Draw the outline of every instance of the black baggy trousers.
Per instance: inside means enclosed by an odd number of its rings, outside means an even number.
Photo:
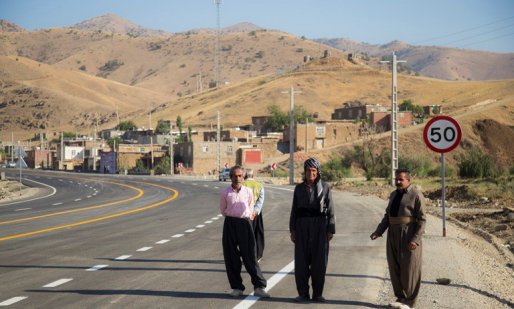
[[[255,288],[265,288],[267,283],[262,273],[256,258],[255,239],[252,226],[250,220],[245,218],[225,217],[223,232],[222,242],[225,265],[229,282],[232,289],[246,290],[241,277],[242,262],[245,266],[246,271],[250,274],[252,283]]]
[[[312,279],[313,297],[322,296],[324,287],[326,271],[328,260],[329,247],[327,237],[327,218],[324,216],[318,216],[316,217],[303,217],[297,218],[295,228],[296,237],[295,244],[295,278],[298,294],[301,296],[309,296],[309,276]]]
[[[263,253],[265,245],[264,232],[263,221],[262,210],[254,219],[252,222],[253,229],[256,243],[256,254],[257,260],[261,259],[263,257]]]

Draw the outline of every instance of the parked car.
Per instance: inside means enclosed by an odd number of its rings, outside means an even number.
[[[14,162],[7,162],[7,168],[15,168],[16,167],[16,163]]]
[[[230,179],[230,169],[226,168],[227,169],[223,169],[219,174],[219,181],[227,181],[225,180]]]

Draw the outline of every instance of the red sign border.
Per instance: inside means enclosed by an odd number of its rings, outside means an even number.
[[[430,148],[432,151],[440,153],[444,153],[449,152],[456,148],[460,143],[462,136],[462,132],[460,126],[457,121],[453,118],[449,116],[437,116],[433,118],[425,125],[425,127],[423,133],[423,137],[424,141],[428,148]],[[434,148],[436,147],[432,146],[428,139],[428,130],[431,125],[438,120],[446,120],[454,124],[457,130],[457,138],[455,142],[451,147],[444,149]]]

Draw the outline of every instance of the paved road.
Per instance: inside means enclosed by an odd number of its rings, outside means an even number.
[[[292,300],[296,295],[292,266],[293,258],[293,246],[289,239],[288,224],[293,188],[289,186],[267,186],[264,219],[266,235],[266,248],[261,264],[272,298],[264,300],[252,296],[233,299],[226,295],[230,290],[224,267],[221,246],[222,219],[218,214],[219,191],[230,183],[205,180],[194,180],[182,178],[109,176],[33,171],[27,171],[23,177],[55,188],[45,187],[42,195],[51,195],[37,200],[13,204],[0,202],[0,304],[12,308],[247,308],[298,308]],[[314,308],[346,307],[351,308],[378,308],[377,300],[386,276],[384,240],[369,242],[369,235],[382,215],[385,202],[373,197],[358,196],[350,193],[335,192],[337,223],[337,233],[331,244],[325,293],[327,304],[308,304]],[[245,273],[246,296],[252,291],[249,276]]]

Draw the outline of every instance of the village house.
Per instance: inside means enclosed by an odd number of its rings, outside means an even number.
[[[298,123],[295,128],[295,151],[303,150],[307,151],[311,150],[327,148],[337,144],[353,141],[359,138],[359,132],[360,124],[356,124],[354,121],[344,120],[322,120],[312,123],[302,124]],[[289,128],[286,127],[283,134],[283,142],[287,144],[289,143]]]

